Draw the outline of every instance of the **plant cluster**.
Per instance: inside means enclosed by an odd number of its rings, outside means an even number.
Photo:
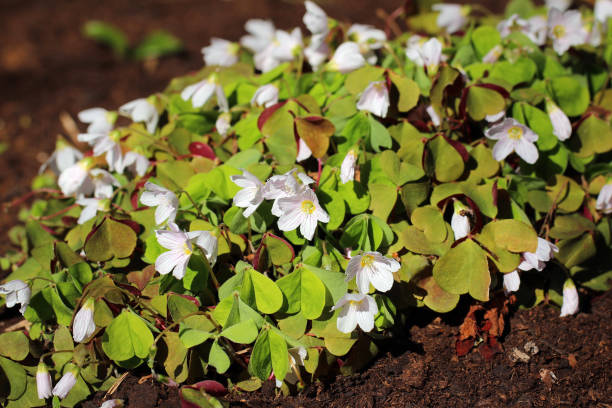
[[[561,306],[562,317],[579,311],[577,285],[596,290],[609,289],[611,245],[612,149],[610,67],[612,63],[612,1],[597,0],[595,9],[569,9],[559,1],[537,8],[528,0],[511,1],[504,19],[462,5],[436,4],[406,18],[409,32],[389,34],[370,26],[337,22],[309,0],[303,22],[312,35],[304,40],[299,27],[288,33],[263,20],[250,20],[239,44],[216,38],[202,50],[206,64],[202,70],[173,80],[165,91],[129,103],[114,111],[94,107],[78,114],[88,129],[77,137],[85,153],[62,139],[33,184],[34,203],[19,214],[24,223],[8,232],[17,249],[0,260],[10,274],[0,289],[7,307],[19,305],[28,329],[0,334],[0,368],[8,380],[1,394],[6,407],[41,406],[53,395],[55,405],[73,406],[97,390],[108,390],[126,369],[145,368],[157,379],[176,386],[212,377],[237,390],[253,390],[270,378],[286,393],[324,376],[356,371],[377,353],[380,342],[398,335],[420,307],[443,313],[453,310],[462,296],[482,303],[499,294],[513,295],[523,308],[546,302]],[[220,406],[213,396],[225,387],[209,380],[181,388],[181,397],[188,406]]]

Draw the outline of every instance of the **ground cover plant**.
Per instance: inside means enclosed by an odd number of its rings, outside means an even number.
[[[294,390],[334,369],[350,373],[376,354],[377,342],[401,333],[402,324],[418,306],[444,312],[454,309],[462,293],[483,302],[502,292],[518,291],[518,300],[527,307],[546,300],[563,306],[562,315],[577,311],[575,284],[605,290],[608,265],[594,262],[609,257],[609,151],[612,147],[609,120],[607,15],[604,1],[594,13],[518,7],[524,17],[465,19],[460,27],[453,26],[468,9],[442,7],[410,20],[412,29],[437,36],[431,39],[404,34],[391,42],[379,29],[339,24],[308,2],[305,23],[314,36],[304,43],[299,32],[275,31],[269,22],[252,21],[241,46],[216,39],[204,52],[208,68],[173,82],[165,92],[123,106],[118,112],[136,123],[123,122],[115,112],[88,109],[79,116],[90,127],[78,138],[94,147],[85,157],[61,140],[47,172],[34,181],[34,192],[43,198],[21,213],[26,225],[12,230],[11,239],[22,248],[3,258],[4,266],[13,270],[2,290],[8,307],[19,303],[30,325],[27,331],[2,334],[2,368],[7,378],[7,404],[35,406],[54,393],[56,403],[72,406],[94,390],[108,389],[126,367],[148,366],[161,381],[187,383],[224,373],[236,389],[251,390],[273,374],[282,390]],[[217,384],[209,382],[182,388],[182,399],[206,406]]]

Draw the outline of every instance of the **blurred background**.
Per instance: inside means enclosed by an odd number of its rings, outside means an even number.
[[[250,18],[271,19],[279,29],[302,26],[303,35],[308,34],[301,22],[305,10],[301,0],[53,0],[3,0],[0,22],[3,31],[0,51],[0,204],[28,193],[30,180],[54,148],[57,134],[66,132],[59,117],[64,112],[74,119],[80,110],[96,106],[113,109],[128,101],[148,95],[164,88],[170,79],[203,67],[200,49],[214,36],[237,41],[244,33],[243,25]],[[410,1],[396,0],[318,0],[328,15],[342,21],[359,22],[384,28],[384,17]],[[16,213],[15,209],[0,213],[0,254],[8,247],[4,237],[9,226],[15,223]],[[502,9],[506,1],[476,1],[498,10]],[[91,39],[97,35],[114,44],[114,50]],[[100,25],[92,24],[93,20],[113,25],[116,31]],[[156,58],[154,54],[161,51],[169,51],[167,56]]]

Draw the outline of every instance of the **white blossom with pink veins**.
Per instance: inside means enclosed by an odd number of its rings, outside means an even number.
[[[387,116],[388,109],[390,105],[389,94],[385,80],[372,82],[365,89],[356,105],[357,109],[363,111],[368,111],[379,117],[384,118]]]
[[[512,118],[506,118],[500,124],[490,127],[485,133],[486,138],[498,141],[493,148],[493,157],[498,161],[503,161],[511,152],[516,152],[519,157],[529,164],[535,163],[538,158],[538,151],[534,143],[538,140],[538,135],[534,133],[531,129]]]
[[[571,10],[563,12],[555,8],[549,9],[548,20],[548,36],[553,40],[553,49],[560,55],[564,54],[570,47],[578,45],[584,44],[589,34],[583,26],[581,13],[577,10]]]
[[[371,331],[374,327],[374,318],[378,312],[378,308],[373,297],[366,294],[358,293],[347,293],[332,307],[332,311],[336,310],[340,310],[337,320],[337,326],[338,330],[344,333],[351,333],[358,325],[365,332]]]

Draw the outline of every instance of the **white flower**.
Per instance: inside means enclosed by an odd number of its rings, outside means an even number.
[[[535,269],[539,271],[543,270],[546,262],[550,261],[554,257],[554,253],[559,251],[558,247],[545,239],[538,237],[538,245],[535,253],[525,252],[522,255],[523,261],[519,264],[518,268],[524,271]]]
[[[493,149],[493,157],[498,161],[504,160],[510,153],[515,152],[527,163],[532,164],[536,162],[538,158],[538,151],[534,143],[538,139],[538,135],[528,128],[512,118],[506,118],[500,124],[492,126],[485,133],[486,137],[493,140],[498,140]]]
[[[138,153],[133,151],[128,151],[124,156],[121,163],[121,168],[117,170],[120,174],[127,168],[133,173],[141,177],[145,175],[147,170],[150,166],[150,162],[148,158]]]
[[[228,112],[222,112],[218,117],[215,124],[215,127],[218,133],[222,136],[226,136],[231,128],[231,114]]]
[[[390,290],[394,282],[393,273],[400,269],[400,264],[395,259],[384,256],[378,252],[365,252],[360,255],[353,256],[350,260],[346,269],[346,276],[345,281],[347,282],[355,278],[357,287],[360,293],[367,294],[370,289],[370,283],[377,290],[383,292]]]
[[[433,75],[437,72],[439,64],[442,59],[442,45],[440,41],[436,38],[431,38],[421,45],[419,52],[424,65],[426,67],[428,75]]]
[[[503,48],[501,44],[497,44],[483,57],[482,62],[487,63],[494,63],[498,61],[498,60],[501,56],[503,52]]]
[[[597,21],[603,24],[606,24],[608,18],[612,17],[612,0],[596,0],[594,8],[594,15]]]
[[[83,154],[78,150],[71,146],[63,140],[59,139],[56,144],[56,149],[43,165],[39,168],[39,174],[43,172],[48,168],[49,168],[57,175],[61,174],[64,170],[73,165],[79,160],[83,159]]]
[[[329,70],[338,71],[342,73],[348,73],[364,66],[366,62],[360,52],[359,45],[354,42],[344,42],[337,48],[328,64]]]
[[[303,347],[293,347],[288,349],[288,356],[290,364],[289,369],[285,376],[284,381],[289,383],[294,384],[298,381],[298,377],[296,375],[294,371],[297,370],[297,366],[304,366],[304,360],[307,356],[307,350]],[[283,382],[277,379],[275,379],[277,388],[279,388],[282,386]]]
[[[98,211],[107,212],[110,208],[110,203],[108,199],[92,198],[80,198],[76,200],[76,204],[83,206],[83,208],[77,222],[79,225],[84,223],[95,217]]]
[[[441,125],[441,120],[435,109],[432,105],[429,105],[426,109],[427,114],[428,114],[431,119],[433,124],[437,127]]]
[[[173,192],[148,181],[145,185],[145,190],[140,197],[140,202],[145,205],[150,207],[157,206],[155,213],[155,220],[157,225],[161,225],[166,219],[170,223],[174,222],[178,209],[178,198]]]
[[[567,279],[564,284],[563,289],[563,303],[561,309],[560,317],[563,317],[575,314],[578,312],[579,306],[579,296],[575,285],[571,279]]]
[[[550,9],[555,8],[561,11],[565,11],[566,10],[570,7],[572,0],[545,0],[546,7]]]
[[[467,215],[468,210],[460,201],[456,200],[454,202],[454,211],[451,220],[451,227],[456,241],[467,236],[471,230],[470,221]]]
[[[87,131],[88,133],[93,132],[111,131],[114,122],[117,115],[110,112],[103,108],[97,107],[84,110],[78,113],[78,118],[81,122],[89,124]]]
[[[546,101],[546,109],[553,127],[553,133],[559,140],[564,141],[570,137],[572,133],[572,126],[570,121],[566,114],[553,102],[549,98]]]
[[[20,304],[20,313],[23,315],[30,301],[31,295],[31,289],[29,285],[25,282],[21,280],[12,280],[0,286],[0,294],[7,295],[5,300],[7,309],[13,307],[17,304]]]
[[[217,103],[221,111],[225,112],[229,109],[227,100],[222,87],[217,82],[217,76],[213,73],[211,76],[197,83],[187,86],[181,93],[181,97],[183,100],[187,100],[191,99],[194,108],[199,108],[206,104],[215,93],[216,95]]]
[[[53,389],[52,394],[59,397],[61,399],[65,398],[77,382],[77,376],[79,372],[78,368],[71,363],[69,367],[59,381]]]
[[[358,156],[355,150],[351,149],[346,155],[341,164],[340,171],[340,178],[343,185],[350,181],[354,180],[355,171],[357,163]]]
[[[421,47],[428,39],[419,35],[412,35],[408,40],[406,49],[405,53],[407,58],[419,66],[424,66],[424,62],[421,53]]]
[[[255,53],[258,53],[264,50],[274,39],[276,30],[273,23],[270,21],[258,19],[250,19],[245,24],[245,29],[250,35],[243,36],[240,41],[241,45],[249,49]]]
[[[368,295],[359,293],[347,293],[332,307],[332,311],[340,309],[337,320],[337,326],[338,330],[344,333],[350,333],[359,325],[364,332],[370,332],[374,327],[374,316],[378,313],[378,309],[375,299]]]
[[[576,10],[571,10],[563,12],[555,8],[549,9],[548,20],[548,35],[553,41],[553,47],[557,54],[562,55],[572,46],[580,45],[585,43],[588,34],[583,26],[580,12]]]
[[[140,98],[122,105],[119,109],[119,113],[130,118],[135,122],[144,122],[148,132],[152,134],[154,133],[159,119],[159,115],[155,107],[144,98]]]
[[[596,203],[596,209],[603,212],[605,214],[612,214],[612,183],[609,183],[602,187],[599,193]]]
[[[443,28],[450,34],[452,34],[462,29],[467,24],[467,16],[469,9],[463,6],[456,4],[447,4],[444,3],[440,4],[436,4],[432,6],[432,10],[440,12],[437,18],[437,23],[438,27]]]
[[[310,64],[315,72],[320,66],[327,58],[329,54],[330,50],[329,46],[325,41],[325,35],[317,35],[311,37],[311,41],[309,45],[304,49],[304,54],[309,64]]]
[[[41,361],[37,368],[36,376],[37,390],[37,394],[39,399],[44,399],[49,398],[52,394],[52,382],[51,377],[48,371],[48,367]]]
[[[537,15],[532,17],[527,20],[528,24],[525,34],[537,45],[540,46],[544,45],[546,42],[548,27],[548,23],[546,18],[539,15]]]
[[[385,118],[390,104],[389,97],[389,92],[386,85],[386,81],[379,81],[371,82],[365,89],[356,105],[357,109],[364,111],[368,111],[379,117]]]
[[[490,123],[493,123],[498,121],[503,118],[504,118],[506,112],[505,109],[502,109],[501,111],[495,114],[486,115],[485,118],[486,121]]]
[[[73,338],[75,342],[80,343],[87,339],[95,332],[96,328],[94,321],[94,298],[88,298],[79,311],[75,315],[73,323]]]
[[[296,162],[300,162],[305,160],[312,156],[312,152],[306,143],[302,138],[298,138],[298,152],[296,158]]]
[[[246,218],[253,214],[259,206],[264,201],[263,190],[264,184],[255,176],[244,169],[242,175],[233,175],[229,177],[233,182],[243,188],[233,197],[233,202],[237,207],[244,208],[243,215]]]
[[[594,47],[597,47],[601,45],[602,37],[600,26],[600,23],[597,21],[593,21],[585,27],[588,33],[585,42]]]
[[[82,142],[88,142],[93,148],[93,156],[97,157],[106,153],[106,160],[111,171],[121,167],[122,153],[119,143],[121,135],[119,131],[112,131],[109,129],[96,130],[98,129],[84,133],[78,134],[77,139]]]
[[[185,274],[189,260],[193,252],[192,240],[196,240],[196,245],[202,249],[211,266],[216,262],[217,252],[217,240],[209,231],[197,231],[185,232],[179,229],[177,225],[173,223],[169,223],[170,230],[156,230],[156,237],[159,244],[163,247],[169,250],[159,255],[155,263],[156,270],[161,274],[167,274],[171,272],[175,278],[182,279]]]
[[[306,0],[304,4],[306,8],[306,12],[303,17],[303,21],[306,26],[310,32],[314,35],[321,34],[326,34],[328,31],[328,21],[327,14],[317,5],[313,1]]]
[[[228,67],[233,65],[238,62],[238,58],[239,44],[222,39],[213,37],[210,45],[201,49],[205,63],[208,66],[214,65]]]
[[[277,201],[282,214],[278,220],[278,226],[281,231],[290,231],[294,230],[299,226],[302,236],[308,240],[311,240],[317,227],[318,220],[324,223],[329,222],[329,215],[320,205],[317,196],[311,189],[308,188],[294,196],[281,198]]]
[[[520,277],[517,270],[515,270],[512,272],[503,274],[503,287],[506,294],[518,291],[520,284]]]
[[[111,198],[113,194],[113,187],[119,187],[120,185],[117,179],[108,172],[102,169],[93,169],[89,171],[89,177],[93,185],[94,189],[94,198]]]
[[[124,407],[124,401],[121,399],[111,399],[113,400],[108,400],[104,402],[100,405],[100,408],[120,408]]]
[[[277,30],[273,49],[273,53],[274,57],[281,62],[285,62],[292,61],[299,52],[303,46],[301,30],[298,28],[294,28],[290,33],[283,30]]]
[[[278,87],[272,84],[267,84],[258,88],[255,92],[251,100],[251,105],[256,106],[261,106],[268,107],[278,103],[279,91]]]
[[[509,35],[514,31],[524,32],[527,30],[528,22],[520,17],[518,14],[513,14],[508,18],[498,23],[497,28],[501,36],[501,38],[505,38]]]
[[[362,54],[369,64],[374,64],[378,61],[374,50],[382,48],[383,44],[387,39],[385,32],[369,25],[359,24],[353,24],[347,32],[347,35],[351,41],[356,42],[359,46]]]
[[[278,217],[282,215],[279,205],[279,199],[294,196],[301,192],[305,188],[303,184],[300,184],[294,175],[297,169],[293,169],[282,175],[276,175],[269,178],[264,185],[262,192],[265,199],[274,200],[273,206],[271,210],[272,214]],[[309,184],[313,181],[305,181],[299,174],[298,176],[304,184]]]
[[[93,163],[91,158],[85,158],[64,170],[60,175],[58,179],[58,185],[65,196],[75,195],[79,196],[82,195],[87,195],[94,191],[94,186],[89,174],[89,170]]]

